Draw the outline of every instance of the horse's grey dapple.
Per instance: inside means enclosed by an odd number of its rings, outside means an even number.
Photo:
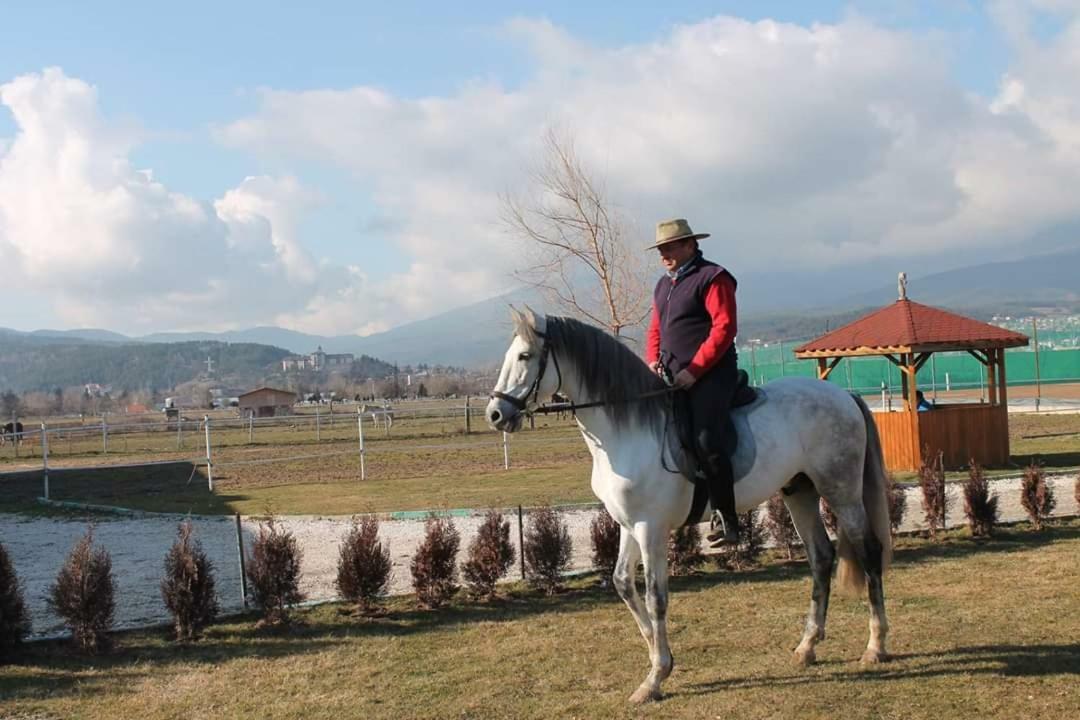
[[[607,333],[574,320],[513,311],[515,332],[485,414],[495,429],[513,432],[521,428],[524,414],[557,391],[576,404],[604,403],[576,411],[577,421],[593,459],[591,488],[621,527],[619,555],[613,581],[638,625],[650,652],[651,671],[629,700],[639,703],[660,698],[660,685],[674,668],[665,626],[668,601],[667,547],[670,532],[685,522],[691,510],[693,485],[676,471],[680,458],[671,457],[669,402],[661,393],[663,385],[637,356]],[[806,548],[814,582],[806,626],[794,657],[804,665],[815,661],[815,645],[824,638],[834,556],[839,555],[838,583],[852,592],[869,587],[870,633],[862,663],[885,661],[886,622],[882,577],[891,554],[886,478],[876,426],[865,402],[829,383],[811,378],[784,378],[766,384],[756,402],[732,412],[739,439],[733,459],[739,512],[751,510],[783,487],[784,499]],[[838,520],[838,542],[835,554],[819,513],[819,497],[826,497]],[[644,604],[635,585],[638,563],[643,563],[646,590]]]

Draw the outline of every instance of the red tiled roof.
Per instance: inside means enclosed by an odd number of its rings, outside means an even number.
[[[794,353],[834,353],[839,355],[859,349],[880,349],[884,352],[901,347],[914,350],[921,346],[934,346],[934,350],[946,350],[953,343],[961,348],[978,347],[1015,347],[1029,344],[1025,335],[949,312],[904,299],[894,303],[796,348]]]

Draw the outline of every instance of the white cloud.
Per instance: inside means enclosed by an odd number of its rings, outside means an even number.
[[[97,89],[52,67],[41,73],[22,76],[0,86],[0,101],[12,111],[18,131],[0,155],[0,253],[5,259],[5,285],[49,296],[59,321],[73,325],[95,325],[130,331],[191,328],[223,329],[284,318],[303,330],[312,324],[301,309],[344,294],[360,301],[357,278],[337,268],[318,268],[296,233],[298,217],[319,199],[291,177],[250,177],[210,205],[171,191],[148,171],[133,169],[127,158],[138,141],[138,132],[110,125],[99,115]],[[338,328],[353,329],[344,321]]]
[[[251,177],[210,204],[180,195],[128,163],[139,134],[102,121],[94,88],[54,70],[17,79],[0,88],[0,100],[13,111],[19,131],[0,151],[0,247],[26,285],[50,288],[63,317],[118,326],[112,314],[135,307],[135,325],[232,326],[268,321],[317,332],[375,331],[506,289],[522,253],[498,223],[498,194],[521,187],[545,129],[555,124],[575,134],[581,157],[604,177],[609,192],[631,215],[645,245],[655,220],[681,214],[714,236],[710,253],[739,270],[811,269],[895,257],[933,266],[960,265],[1039,250],[1030,238],[1080,221],[1075,191],[1080,174],[1080,8],[1075,0],[997,2],[992,13],[1010,42],[1012,57],[995,98],[978,97],[957,84],[948,36],[888,29],[856,17],[837,24],[798,25],[723,17],[676,27],[649,43],[611,48],[594,47],[548,22],[518,18],[503,29],[532,53],[534,68],[525,82],[513,89],[478,81],[441,96],[411,99],[377,88],[262,92],[257,112],[216,129],[219,140],[288,168],[321,164],[345,170],[370,197],[378,220],[355,241],[393,244],[409,269],[385,279],[311,255],[299,221],[322,197],[290,177]],[[1063,29],[1051,37],[1033,35],[1031,13],[1051,13]]]
[[[739,268],[757,270],[839,265],[906,255],[936,263],[949,254],[981,260],[1015,253],[1015,243],[1064,222],[1080,220],[1080,205],[1067,195],[1078,179],[1073,161],[1075,78],[1076,25],[1047,49],[1028,43],[1044,60],[1018,56],[999,98],[988,100],[970,94],[955,82],[947,38],[886,29],[857,18],[834,25],[802,26],[722,17],[676,28],[653,43],[610,49],[592,48],[546,21],[514,20],[506,29],[535,52],[536,72],[518,89],[476,83],[444,97],[410,100],[371,88],[303,92],[265,91],[259,111],[219,130],[224,143],[270,156],[315,159],[346,169],[374,188],[380,211],[401,221],[393,240],[420,265],[438,268],[442,283],[416,282],[415,310],[433,309],[459,291],[476,298],[493,289],[518,254],[496,225],[498,193],[519,184],[544,128],[552,124],[572,129],[585,160],[603,174],[613,196],[621,199],[645,237],[657,218],[683,214],[718,237],[715,254]]]

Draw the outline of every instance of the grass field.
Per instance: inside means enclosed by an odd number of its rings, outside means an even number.
[[[624,702],[648,668],[644,646],[625,607],[593,577],[580,578],[562,595],[545,599],[513,585],[502,599],[490,604],[457,603],[441,612],[420,611],[411,597],[392,598],[385,617],[360,620],[339,604],[299,612],[300,626],[287,634],[256,631],[253,617],[236,618],[212,627],[204,641],[182,648],[165,641],[163,630],[118,634],[118,648],[101,658],[78,658],[59,642],[37,643],[0,672],[0,715],[32,718],[207,718],[211,717],[308,718],[547,718],[551,717],[762,718],[1075,718],[1080,691],[1080,520],[1057,522],[1039,534],[1022,525],[1004,529],[991,541],[975,541],[958,531],[935,543],[911,538],[901,539],[886,587],[894,661],[865,669],[857,662],[866,641],[867,613],[863,602],[835,597],[830,609],[828,639],[818,649],[819,664],[807,670],[797,668],[789,657],[801,630],[810,584],[805,563],[772,561],[755,570],[735,574],[712,571],[674,580],[669,625],[677,665],[661,702],[637,710]]]
[[[355,426],[338,421],[316,440],[312,427],[261,429],[249,444],[247,431],[237,426],[217,431],[214,441],[214,494],[208,493],[205,467],[196,465],[191,453],[133,451],[50,457],[50,494],[53,499],[167,512],[213,514],[274,512],[288,514],[349,514],[371,510],[384,511],[588,502],[594,499],[589,488],[590,460],[577,429],[567,420],[541,418],[536,429],[515,434],[510,441],[511,470],[504,469],[500,434],[484,431],[447,430],[445,418],[416,418],[398,422],[388,436],[381,431],[366,435],[366,481],[360,482]],[[1034,459],[1057,471],[1080,468],[1080,415],[1016,414],[1010,418],[1012,466],[989,470],[990,477],[1016,473]],[[40,459],[30,463],[0,462],[0,471],[26,468],[25,472],[1,476],[0,511],[44,512],[35,502],[42,490]],[[119,462],[132,463],[168,459],[177,463],[138,468],[93,469],[94,465]],[[914,481],[914,473],[901,473],[896,477],[904,483]],[[64,470],[64,465],[82,465],[86,469]],[[960,479],[964,473],[950,473],[950,479]]]

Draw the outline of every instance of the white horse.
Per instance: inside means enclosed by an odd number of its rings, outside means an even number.
[[[633,352],[607,333],[574,320],[512,311],[516,331],[485,414],[493,428],[512,432],[521,428],[524,415],[558,390],[576,404],[603,403],[576,410],[577,422],[594,461],[590,487],[621,527],[619,555],[613,577],[615,587],[633,615],[650,651],[651,670],[629,700],[638,703],[661,698],[660,687],[674,667],[667,636],[668,579],[667,550],[671,530],[708,517],[708,510],[690,518],[695,487],[676,468],[682,463],[662,383]],[[850,592],[869,587],[870,633],[862,663],[876,663],[887,659],[885,643],[887,630],[882,577],[891,555],[887,489],[879,439],[870,411],[862,400],[823,380],[792,377],[767,383],[753,403],[732,412],[739,440],[732,458],[736,478],[735,495],[739,512],[749,511],[783,488],[785,502],[806,549],[813,579],[809,614],[795,657],[803,666],[815,662],[815,645],[825,637],[825,624],[834,558],[839,555],[838,583]],[[835,552],[819,513],[819,497],[825,497],[838,519],[838,546]],[[645,603],[638,593],[635,578],[639,561],[645,570]]]
[[[361,414],[370,414],[373,427],[377,427],[381,421],[387,429],[393,427],[394,412],[390,405],[372,405],[362,404],[360,408]]]

